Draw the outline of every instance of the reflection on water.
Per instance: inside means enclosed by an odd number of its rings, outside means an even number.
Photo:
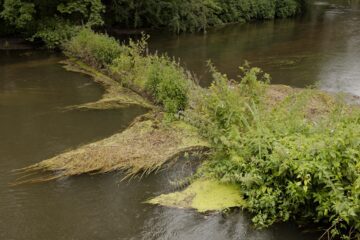
[[[327,1],[310,1],[307,13],[297,19],[289,19],[247,24],[231,25],[215,30],[209,31],[208,35],[196,34],[185,34],[180,36],[152,33],[150,46],[153,50],[157,49],[181,60],[189,69],[198,75],[202,85],[207,86],[211,81],[209,76],[206,72],[206,60],[211,59],[220,70],[232,77],[236,77],[238,73],[238,67],[246,60],[250,61],[252,65],[261,67],[272,76],[272,82],[301,87],[317,84],[323,89],[335,91],[345,91],[355,94],[360,95],[360,11],[360,1],[350,1],[331,0]]]

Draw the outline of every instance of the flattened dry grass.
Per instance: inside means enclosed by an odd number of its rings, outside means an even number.
[[[304,104],[304,113],[306,118],[311,120],[315,120],[318,118],[326,116],[327,114],[331,112],[331,107],[335,105],[339,100],[339,99],[333,96],[329,93],[320,90],[314,89],[306,89],[294,88],[289,86],[283,85],[269,85],[266,90],[265,99],[266,104],[268,105],[270,109],[274,108],[280,104],[282,104],[286,101],[290,101],[297,102],[299,96],[307,95],[307,100]]]
[[[105,91],[101,99],[95,102],[87,103],[81,105],[71,106],[66,109],[69,110],[95,110],[116,109],[130,106],[131,105],[137,105],[142,107],[152,109],[156,107],[147,100],[138,94],[127,88],[125,88],[118,82],[109,77],[104,74],[85,64],[80,61],[73,58],[69,58],[68,60],[61,62],[66,70],[76,72],[82,73],[93,77],[94,81],[100,84],[104,87]]]
[[[33,183],[46,181],[89,173],[98,174],[121,170],[125,171],[125,179],[140,173],[144,174],[148,174],[158,169],[167,162],[176,158],[186,152],[203,151],[208,149],[208,143],[199,136],[196,129],[181,121],[165,124],[155,119],[142,116],[136,120],[128,129],[121,133],[116,134],[108,138],[78,148],[72,151],[67,152],[28,167],[18,170],[20,177],[16,180],[14,184]]]

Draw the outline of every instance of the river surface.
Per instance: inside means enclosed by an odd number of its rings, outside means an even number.
[[[135,117],[144,113],[144,109],[134,107],[113,111],[64,111],[65,107],[99,99],[104,91],[86,75],[65,71],[59,62],[64,56],[40,51],[0,51],[0,240],[105,240],[128,239],[176,239],[183,240],[194,239],[219,240],[224,239],[255,240],[317,240],[317,234],[308,234],[291,224],[280,224],[263,231],[253,229],[248,216],[239,210],[227,215],[217,214],[199,214],[191,210],[183,210],[152,206],[142,203],[147,199],[175,189],[169,183],[187,173],[182,166],[147,177],[140,181],[120,182],[121,173],[73,177],[48,183],[13,187],[8,184],[17,179],[12,170],[28,166],[72,148],[109,136],[126,128]],[[199,77],[202,85],[207,86],[210,82],[204,62],[211,58],[220,70],[232,77],[237,75],[236,69],[245,59],[271,73],[274,83],[282,83],[300,87],[316,84],[321,88],[333,91],[344,91],[360,95],[360,1],[324,1],[311,4],[311,10],[306,15],[297,19],[281,20],[259,23],[232,25],[209,31],[207,35],[193,34],[177,36],[161,33],[153,33],[150,47],[182,59],[183,63]]]
[[[266,72],[270,73],[272,77],[272,83],[279,84],[285,84],[297,87],[317,86],[328,91],[341,91],[360,95],[360,0],[339,1],[311,1],[305,15],[298,18],[245,24],[230,25],[217,29],[211,30],[206,34],[185,34],[178,36],[169,34],[153,33],[150,39],[150,46],[153,51],[158,50],[178,59],[190,70],[197,75],[202,85],[207,86],[211,83],[211,79],[207,73],[206,61],[210,59],[221,72],[225,73],[234,79],[239,75],[238,67],[243,64],[246,59],[251,65],[260,67]]]

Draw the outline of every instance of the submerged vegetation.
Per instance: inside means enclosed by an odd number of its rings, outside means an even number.
[[[253,215],[253,222],[259,227],[266,227],[280,221],[314,222],[322,226],[329,226],[324,236],[346,239],[360,239],[360,109],[356,106],[349,106],[339,99],[314,89],[293,89],[289,87],[269,85],[270,76],[257,68],[252,68],[247,64],[240,68],[239,79],[230,79],[217,71],[211,63],[209,65],[214,81],[209,89],[203,89],[196,85],[192,77],[175,61],[165,56],[147,53],[145,39],[125,45],[103,34],[97,34],[88,29],[81,29],[77,35],[64,45],[65,53],[97,69],[100,74],[104,74],[116,80],[116,83],[128,88],[156,106],[152,115],[140,118],[128,129],[107,139],[81,147],[24,169],[22,173],[31,173],[45,172],[49,174],[38,178],[31,175],[26,181],[46,180],[85,173],[99,173],[122,169],[131,175],[141,172],[150,172],[182,153],[195,150],[211,149],[211,154],[197,172],[193,187],[183,192],[196,191],[198,181],[207,181],[236,186],[238,197],[243,200],[238,206],[247,208]],[[177,202],[173,197],[178,195],[180,207],[188,206],[207,211],[191,201],[185,203],[181,199],[187,199],[181,193],[163,197],[171,202],[163,204],[173,206]],[[159,198],[149,202],[162,203],[163,198]]]

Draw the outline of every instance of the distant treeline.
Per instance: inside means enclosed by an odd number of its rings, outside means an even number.
[[[304,0],[54,0],[50,1],[42,0],[0,0],[0,35],[12,35],[16,34],[30,38],[43,40],[52,47],[60,44],[62,40],[71,37],[77,26],[100,27],[98,26],[132,28],[163,28],[176,33],[185,32],[205,31],[208,27],[220,25],[227,23],[279,18],[294,16],[301,11]]]
[[[108,0],[106,3],[106,22],[110,25],[119,25],[130,28],[149,27],[153,27],[166,28],[174,32],[187,32],[202,31],[209,27],[228,23],[249,21],[255,19],[260,19],[258,20],[290,17],[300,13],[304,0]]]

